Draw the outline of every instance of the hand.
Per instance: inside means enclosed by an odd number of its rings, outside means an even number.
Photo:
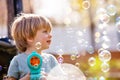
[[[46,76],[43,76],[39,79],[42,80],[47,80]]]
[[[49,75],[43,71],[41,71],[42,77],[40,80],[48,80],[45,78]]]
[[[44,76],[48,76],[48,74],[46,72],[42,71],[41,70],[41,74]]]
[[[27,74],[22,78],[18,80],[30,80],[30,73],[29,73]]]
[[[6,79],[2,79],[5,80],[17,80],[17,79],[13,77],[9,77]]]

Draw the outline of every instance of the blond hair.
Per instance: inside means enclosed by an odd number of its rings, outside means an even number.
[[[38,30],[42,29],[40,28],[45,28],[50,31],[51,31],[51,28],[52,26],[49,20],[46,18],[45,17],[33,14],[22,14],[22,15],[16,18],[12,25],[11,32],[11,34],[14,40],[15,40],[16,46],[19,52],[25,52],[28,46],[29,46],[27,42],[27,38],[34,38]]]

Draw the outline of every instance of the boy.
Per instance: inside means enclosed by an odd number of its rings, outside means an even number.
[[[51,42],[52,35],[50,34],[52,26],[48,19],[47,19],[44,17],[32,14],[24,14],[20,16],[13,22],[11,30],[11,34],[13,38],[15,41],[16,46],[18,50],[21,53],[17,55],[16,55],[12,60],[9,67],[8,72],[8,80],[30,80],[30,71],[27,64],[27,56],[33,51],[37,51],[37,53],[38,53],[43,57],[43,61],[42,68],[47,73],[55,66],[59,63],[57,62],[56,58],[53,55],[49,54],[44,54],[43,55],[42,50],[48,49]],[[35,45],[37,44],[35,43],[40,43],[41,45],[40,44],[40,48],[41,49],[37,50]]]

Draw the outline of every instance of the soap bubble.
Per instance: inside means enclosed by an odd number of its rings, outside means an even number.
[[[107,12],[110,16],[114,16],[116,13],[117,12],[116,7],[115,5],[109,5],[107,8]]]
[[[71,55],[70,58],[72,60],[74,60],[78,57],[75,55]]]
[[[80,67],[80,63],[76,62],[75,65],[76,66],[79,68]]]
[[[108,50],[104,50],[100,52],[98,56],[99,56],[99,58],[102,62],[106,62],[110,60],[111,58],[111,54]]]
[[[102,76],[98,79],[101,80],[106,80],[105,77]]]
[[[57,58],[57,59],[60,64],[63,63],[64,59],[62,55],[59,55]]]
[[[94,53],[94,49],[93,46],[87,46],[87,51],[89,54],[93,54]]]
[[[116,46],[117,50],[120,51],[120,41]]]
[[[96,63],[96,59],[94,57],[90,57],[88,60],[88,62],[90,66],[94,66]]]
[[[47,77],[47,80],[86,80],[86,78],[82,71],[77,67],[74,65],[66,63],[64,63],[62,64],[57,66],[53,68],[50,72]]]
[[[120,16],[116,17],[116,22],[119,22],[120,20]]]
[[[82,6],[84,9],[88,9],[90,6],[90,2],[88,1],[83,1]]]
[[[98,8],[100,9],[97,9],[96,13],[98,16],[104,14],[105,14],[107,13],[106,9],[102,8]]]
[[[100,21],[104,23],[108,23],[110,20],[110,16],[107,14],[102,14],[102,16],[101,14],[99,18],[100,20]]]
[[[64,52],[63,49],[59,48],[56,52],[58,52],[56,53],[61,55],[65,53]]]
[[[120,31],[120,21],[116,22],[116,28],[119,33]]]
[[[41,47],[41,44],[42,43],[38,42],[35,44],[35,47],[38,51]]]
[[[102,52],[102,51],[106,49],[102,48],[99,48],[101,49],[98,49],[98,54]]]
[[[104,62],[104,63],[101,64],[101,70],[104,72],[108,72],[110,69],[109,64]]]

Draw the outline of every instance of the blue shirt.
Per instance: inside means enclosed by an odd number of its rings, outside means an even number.
[[[23,77],[28,73],[30,73],[29,67],[28,67],[27,63],[27,59],[28,55],[24,53],[20,54],[19,54],[15,56],[13,56],[15,57],[11,60],[10,65],[8,69],[8,74],[6,74],[10,77],[15,77],[13,78],[19,79]],[[54,56],[50,54],[43,53],[42,55],[41,53],[42,59],[43,57],[42,69],[44,72],[49,73],[51,69],[57,65],[58,63],[58,62]]]

